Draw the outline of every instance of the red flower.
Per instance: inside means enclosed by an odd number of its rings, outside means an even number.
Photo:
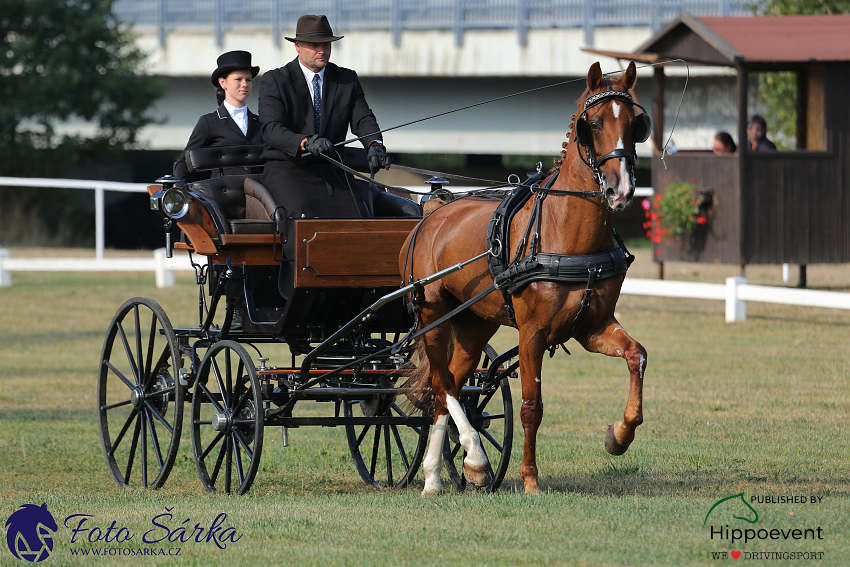
[[[690,183],[695,184],[696,182],[695,176],[690,179]]]
[[[701,225],[703,225],[707,223],[707,219],[705,215],[700,215],[697,219],[697,223]]]

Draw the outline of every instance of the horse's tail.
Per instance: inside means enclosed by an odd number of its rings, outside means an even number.
[[[431,381],[431,367],[430,362],[426,354],[422,340],[418,338],[412,362],[414,366],[400,385],[401,388],[410,389],[410,391],[400,394],[396,398],[402,410],[408,414],[420,414],[433,415],[435,396]],[[449,339],[447,359],[451,359],[454,341]]]

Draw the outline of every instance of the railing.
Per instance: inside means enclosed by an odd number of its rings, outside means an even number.
[[[727,322],[745,322],[747,314],[746,301],[753,301],[792,305],[850,310],[850,293],[807,290],[746,284],[746,278],[734,277],[726,279],[726,285],[691,282],[626,278],[620,294],[648,296],[716,300],[725,301],[725,317]],[[93,260],[89,258],[12,258],[7,250],[0,248],[0,287],[12,286],[12,271],[65,271],[70,272],[115,271],[154,271],[158,288],[174,286],[174,270],[192,271],[188,256],[175,254],[174,258],[167,259],[165,249],[154,250],[152,259],[136,258]]]
[[[223,47],[225,33],[232,29],[249,27],[270,28],[276,45],[280,45],[283,31],[294,29],[297,18],[306,13],[326,14],[337,34],[360,30],[391,30],[394,46],[400,46],[402,32],[410,30],[452,30],[458,46],[462,45],[464,31],[479,29],[515,29],[519,44],[526,46],[528,29],[561,28],[583,28],[587,45],[592,45],[596,27],[649,27],[655,32],[683,11],[698,16],[752,16],[752,0],[358,0],[319,0],[307,2],[299,0],[119,0],[115,5],[115,13],[121,19],[135,22],[137,26],[157,28],[161,45],[165,45],[167,32],[179,28],[213,28],[218,47]]]
[[[104,238],[104,191],[109,190],[123,192],[140,192],[147,193],[146,185],[142,184],[89,180],[52,179],[48,178],[24,178],[0,177],[0,186],[25,187],[54,188],[72,189],[95,190],[95,236],[96,260],[102,260],[104,256],[104,249],[105,245]]]

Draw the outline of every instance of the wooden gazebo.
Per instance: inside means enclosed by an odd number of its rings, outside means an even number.
[[[682,151],[665,157],[666,169],[657,150],[653,160],[652,185],[660,195],[673,182],[695,178],[699,186],[713,191],[717,199],[704,235],[689,244],[662,243],[658,260],[734,263],[741,265],[793,263],[801,265],[801,284],[805,286],[805,264],[850,262],[850,16],[799,16],[704,18],[682,15],[636,49],[634,54],[597,53],[652,62],[682,58],[690,64],[734,67],[737,72],[737,125],[738,155],[719,157],[708,151]],[[748,72],[793,71],[797,76],[797,147],[794,151],[752,152],[747,149]],[[656,149],[663,148],[666,134],[663,123],[665,67],[659,66],[654,70],[653,131]]]

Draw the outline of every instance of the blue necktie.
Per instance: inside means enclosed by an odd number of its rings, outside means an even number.
[[[321,104],[321,94],[320,79],[318,74],[315,74],[313,81],[313,95],[314,117],[314,133],[318,135],[320,128]]]

